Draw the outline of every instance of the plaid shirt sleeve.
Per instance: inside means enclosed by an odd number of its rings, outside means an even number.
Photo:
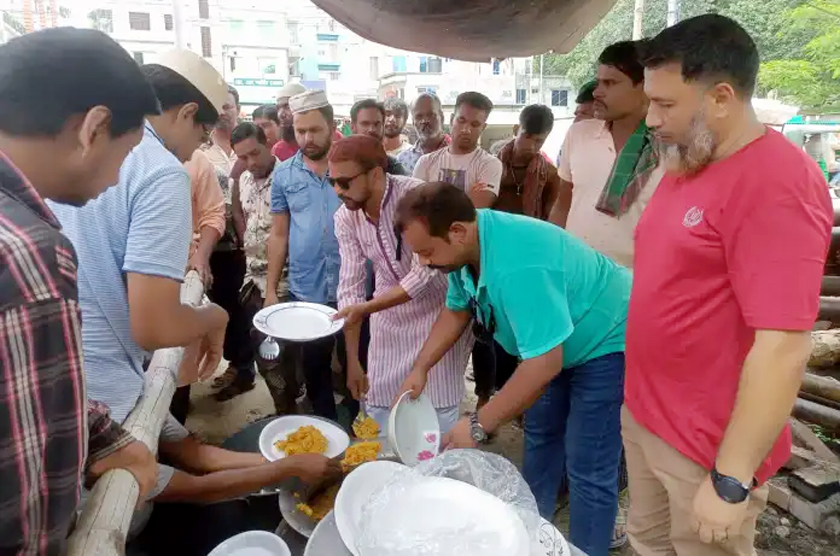
[[[88,431],[88,455],[86,463],[86,467],[110,455],[134,441],[134,437],[121,427],[119,423],[111,420],[107,406],[100,402],[88,400],[87,405]]]

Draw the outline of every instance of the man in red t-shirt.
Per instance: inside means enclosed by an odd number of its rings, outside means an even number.
[[[830,239],[832,211],[828,190],[816,164],[780,134],[759,124],[751,104],[759,63],[757,48],[745,30],[729,18],[709,14],[683,21],[653,37],[645,47],[645,89],[651,101],[647,121],[661,143],[661,161],[668,171],[636,227],[634,279],[627,326],[625,407],[622,418],[631,500],[627,529],[634,549],[641,555],[676,554],[680,556],[754,555],[755,520],[767,503],[766,481],[788,459],[791,439],[787,423],[811,348],[810,331],[817,315],[821,275]]]
[[[279,128],[280,138],[272,148],[272,154],[282,162],[294,156],[299,149],[295,136],[293,124],[293,115],[289,106],[289,99],[292,97],[307,91],[306,87],[297,83],[289,83],[280,90],[277,97],[277,107],[280,130]]]

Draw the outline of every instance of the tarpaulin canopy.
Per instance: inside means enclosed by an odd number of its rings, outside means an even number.
[[[485,62],[493,58],[522,57],[540,54],[553,50],[560,53],[568,52],[606,14],[616,0],[312,0],[315,4],[348,28],[366,39],[397,48],[469,61]]]

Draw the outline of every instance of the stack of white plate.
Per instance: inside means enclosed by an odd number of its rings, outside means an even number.
[[[285,542],[277,536],[272,533],[261,531],[249,531],[230,538],[217,546],[208,556],[291,556],[291,552]]]

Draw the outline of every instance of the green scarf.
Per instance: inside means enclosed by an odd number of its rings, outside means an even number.
[[[625,145],[617,157],[608,180],[596,205],[596,210],[617,218],[625,214],[637,199],[642,189],[649,180],[650,175],[657,166],[658,160],[650,132],[643,120],[634,132],[628,139]]]

